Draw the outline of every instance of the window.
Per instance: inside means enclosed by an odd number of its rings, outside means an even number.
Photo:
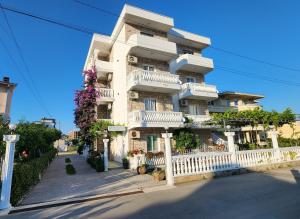
[[[183,54],[191,54],[195,53],[191,50],[187,49],[183,49],[182,53],[183,51]]]
[[[140,34],[143,35],[151,37],[155,36],[151,33],[143,31],[141,31]]]
[[[158,139],[156,135],[147,135],[145,140],[146,140],[147,144],[147,151],[158,151]]]
[[[208,105],[213,106],[214,105],[214,101],[210,101],[209,100]]]
[[[236,98],[234,101],[234,105],[237,106],[238,106],[238,100]]]
[[[226,101],[226,106],[229,107],[230,107],[230,100],[228,98]]]
[[[145,65],[147,64],[143,65],[143,70],[148,71],[155,71],[155,69],[153,65]]]
[[[192,105],[192,104],[188,106],[189,110],[189,114],[194,115],[200,115],[201,113],[200,106],[198,105]]]
[[[195,83],[196,82],[196,78],[195,77],[187,76],[186,78],[186,82],[189,83]]]
[[[144,99],[145,110],[148,111],[156,111],[156,101],[155,99],[151,99],[148,98]]]

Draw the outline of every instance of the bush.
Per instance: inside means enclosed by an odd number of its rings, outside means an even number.
[[[76,173],[76,171],[73,165],[71,164],[67,164],[66,167],[66,173],[70,175],[72,175]]]
[[[92,168],[96,169],[97,172],[103,172],[104,170],[104,160],[101,156],[100,154],[96,153],[92,153],[87,159],[87,163],[89,163]]]
[[[11,201],[12,205],[16,205],[29,190],[32,186],[36,184],[40,179],[41,175],[56,155],[57,151],[53,149],[47,153],[43,154],[38,158],[30,161],[17,163],[14,166],[12,181]]]
[[[71,159],[68,157],[66,158],[65,159],[65,163],[71,163]]]
[[[83,154],[83,145],[79,145],[77,148],[77,152],[79,155]]]

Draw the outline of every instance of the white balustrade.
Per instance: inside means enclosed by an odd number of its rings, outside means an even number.
[[[225,152],[219,152],[221,153],[213,152],[205,152],[207,153],[202,153],[191,155],[180,155],[174,156],[172,157],[173,169],[173,175],[175,176],[194,175],[203,173],[220,171],[225,170],[233,169],[233,165],[231,157],[233,153]]]
[[[103,98],[108,99],[113,99],[114,97],[113,89],[107,88],[98,88],[100,100]]]
[[[165,159],[162,155],[162,157],[157,157],[155,156],[151,158],[146,158],[145,161],[146,164],[152,167],[164,167],[165,165]]]
[[[138,82],[158,82],[172,84],[181,84],[180,80],[179,79],[179,75],[173,75],[175,74],[156,72],[152,71],[140,70],[135,70],[131,72],[129,76],[129,80],[132,80]]]
[[[167,127],[165,126],[172,127],[178,127],[182,125],[183,123],[183,117],[181,112],[165,111],[148,111],[141,110],[137,111],[134,111],[129,113],[129,122],[130,126],[143,127]]]
[[[279,148],[281,159],[281,160],[285,162],[289,161],[300,160],[300,146],[294,146],[296,147],[291,147]]]
[[[263,165],[275,163],[277,162],[276,154],[274,149],[260,149],[256,150],[238,151],[236,153],[237,161],[237,165],[240,167],[250,167]]]

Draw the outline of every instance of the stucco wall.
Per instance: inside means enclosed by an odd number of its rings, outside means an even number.
[[[140,33],[142,31],[146,31],[144,32],[150,33],[154,35],[153,37],[161,39],[168,41],[167,36],[168,35],[164,32],[159,31],[157,30],[151,29],[141,26],[130,24],[126,23],[125,25],[126,29],[126,42],[130,36],[134,34]]]

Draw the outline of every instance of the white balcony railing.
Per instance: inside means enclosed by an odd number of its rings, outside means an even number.
[[[197,83],[186,83],[182,85],[182,90],[179,95],[180,98],[200,99],[203,100],[212,100],[218,98],[218,94],[216,86]]]
[[[133,111],[129,113],[129,119],[128,117],[130,129],[131,128],[138,127],[164,127],[162,128],[169,127],[181,127],[183,124],[183,116],[181,112],[163,111],[149,111],[139,110],[137,111]]]
[[[114,100],[114,94],[113,89],[107,88],[97,88],[99,93],[99,98],[98,96],[97,101],[99,104],[109,102],[113,102]]]
[[[217,106],[209,105],[208,108],[209,112],[220,112],[233,111],[237,111],[237,107],[233,106]]]
[[[181,88],[181,83],[178,75],[174,75],[169,73],[160,73],[152,71],[138,70],[133,70],[128,76],[128,90],[132,90],[132,89],[136,90],[149,91],[157,92],[172,93],[179,91]]]

